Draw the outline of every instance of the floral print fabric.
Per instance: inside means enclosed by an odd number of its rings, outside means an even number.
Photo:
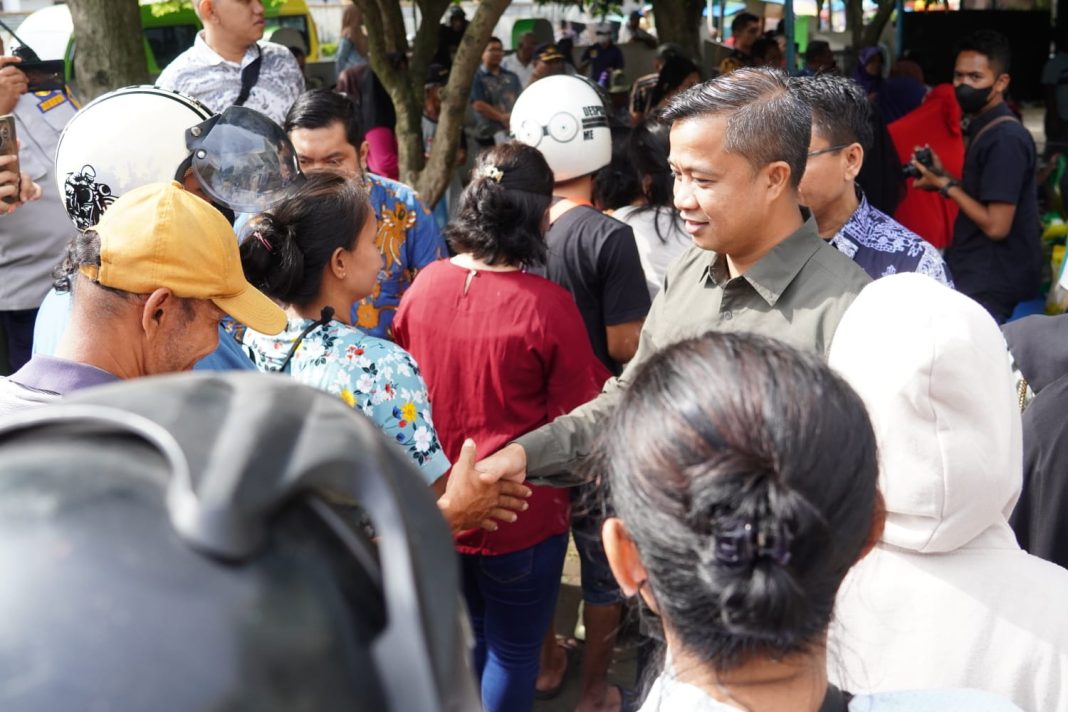
[[[417,364],[406,351],[390,342],[364,334],[356,328],[334,321],[310,332],[301,342],[287,368],[288,373],[299,382],[336,395],[351,407],[369,417],[412,460],[429,484],[448,471],[450,464],[443,452],[433,425],[426,387]],[[311,320],[291,317],[285,330],[274,337],[247,330],[242,342],[258,369],[267,372],[277,372],[300,333],[311,324]]]

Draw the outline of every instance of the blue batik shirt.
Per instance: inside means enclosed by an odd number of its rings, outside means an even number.
[[[411,187],[374,174],[366,174],[371,203],[377,218],[376,245],[382,257],[382,265],[377,284],[371,295],[353,305],[352,320],[363,332],[381,338],[392,339],[391,327],[392,320],[401,298],[419,270],[434,261],[448,255],[444,239],[433,216]]]
[[[949,270],[939,251],[932,245],[885,214],[870,205],[862,191],[858,188],[859,206],[847,222],[831,240],[830,244],[852,259],[874,279],[902,272],[913,272],[927,275],[952,288],[954,284]]]

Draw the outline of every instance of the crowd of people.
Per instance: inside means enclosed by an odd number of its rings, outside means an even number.
[[[370,574],[341,578],[353,565],[299,574],[349,590],[340,627],[369,615],[392,646],[435,618],[448,629],[418,654],[374,658],[394,666],[368,693],[411,702],[442,684],[442,657],[465,616],[473,639],[455,690],[472,689],[487,712],[520,712],[560,693],[577,645],[552,628],[570,532],[580,559],[585,637],[577,711],[1054,711],[1068,706],[1068,627],[1057,611],[1068,586],[1061,405],[1068,365],[1061,316],[1007,322],[1041,288],[1035,144],[1006,103],[1012,56],[1003,36],[983,30],[959,42],[952,87],[932,90],[914,112],[949,96],[968,125],[943,145],[915,144],[901,157],[912,175],[908,191],[952,211],[951,242],[943,251],[913,213],[886,204],[877,168],[906,129],[885,122],[883,54],[863,51],[852,79],[810,47],[809,70],[789,77],[751,14],[735,18],[733,53],[709,80],[679,46],[659,45],[656,73],[637,80],[620,112],[607,94],[623,56],[603,32],[572,68],[572,51],[525,34],[511,56],[491,37],[470,92],[472,170],[452,209],[426,206],[411,187],[378,173],[392,127],[367,118],[375,87],[358,10],[346,12],[338,88],[305,89],[295,58],[283,47],[264,42],[260,2],[198,0],[203,30],[151,87],[122,88],[84,105],[29,94],[14,61],[0,69],[0,112],[14,112],[23,140],[22,174],[2,170],[0,315],[13,372],[0,385],[0,472],[20,417],[38,423],[72,403],[83,419],[95,400],[162,424],[204,469],[205,512],[169,490],[170,520],[155,513],[153,542],[169,523],[198,549],[246,562],[264,522],[295,489],[263,476],[219,474],[243,452],[264,473],[278,469],[320,487],[328,498],[313,508],[350,552]],[[389,587],[420,568],[404,532],[381,524],[382,490],[396,494],[413,538],[453,535],[435,616],[425,615],[424,581]],[[210,707],[246,697],[266,709],[330,697],[347,671],[295,679],[277,652],[278,680],[258,690],[225,689]],[[468,21],[459,7],[448,12],[428,79],[424,143],[434,140],[440,95]],[[0,689],[0,706],[12,709],[59,694],[29,656],[4,655],[2,667],[30,683]],[[607,675],[629,600],[640,611],[639,681],[619,686]],[[398,477],[394,487],[349,490],[313,476],[331,463]],[[136,566],[105,570],[97,594],[136,588]],[[41,522],[12,503],[19,487],[0,487],[0,510],[30,529]],[[303,637],[287,651],[302,667],[322,650]],[[108,680],[94,700],[121,707],[125,684]],[[154,582],[159,608],[139,592],[142,614],[163,616],[167,591]],[[652,48],[657,42],[632,15],[628,36]],[[382,610],[350,591],[377,585]],[[283,615],[251,609],[243,624],[257,636],[258,616]],[[210,372],[187,380],[149,379],[192,370]],[[339,454],[348,437],[371,455]],[[245,409],[241,436],[224,414]],[[166,656],[198,655],[165,644]],[[236,564],[211,576],[241,576]]]

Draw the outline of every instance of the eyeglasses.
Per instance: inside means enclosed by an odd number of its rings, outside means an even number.
[[[813,157],[824,154],[829,153],[835,152],[843,149],[847,147],[852,144],[840,144],[820,149],[807,153],[808,157]]]

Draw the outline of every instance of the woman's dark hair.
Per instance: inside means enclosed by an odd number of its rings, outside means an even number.
[[[628,143],[631,132],[630,127],[611,127],[612,153],[610,163],[596,172],[593,178],[592,193],[592,201],[599,210],[613,210],[630,205],[642,195],[640,178],[628,154]]]
[[[320,292],[324,269],[337,248],[351,250],[367,221],[374,219],[367,191],[358,180],[334,172],[317,172],[308,175],[304,184],[271,210],[257,215],[249,221],[240,250],[242,266],[249,282],[270,297],[286,304],[301,306],[311,303]]]
[[[654,117],[648,117],[632,131],[628,145],[628,159],[636,171],[641,181],[642,192],[647,204],[643,209],[654,210],[658,216],[661,211],[668,211],[674,221],[681,221],[674,207],[674,179],[668,161],[670,146],[669,140],[670,126]],[[667,241],[667,236],[661,233],[660,219],[655,219],[654,226],[657,236],[662,243]]]
[[[474,178],[461,195],[457,216],[445,229],[445,237],[455,253],[469,253],[488,265],[528,266],[543,264],[546,253],[543,231],[544,216],[550,204],[554,182],[553,174],[542,154],[536,149],[515,140],[486,149],[479,155],[473,173]]]
[[[688,58],[680,56],[671,56],[665,62],[658,75],[657,82],[652,91],[650,100],[651,106],[656,107],[667,96],[678,89],[683,83],[687,77],[694,73],[700,74],[699,68]]]
[[[660,617],[688,651],[721,673],[757,657],[779,658],[806,651],[819,642],[830,622],[837,589],[869,539],[877,500],[877,453],[874,433],[861,399],[815,355],[803,353],[774,340],[748,333],[713,333],[664,348],[641,367],[610,420],[593,459],[593,467],[606,474],[611,503],[640,554]]]

